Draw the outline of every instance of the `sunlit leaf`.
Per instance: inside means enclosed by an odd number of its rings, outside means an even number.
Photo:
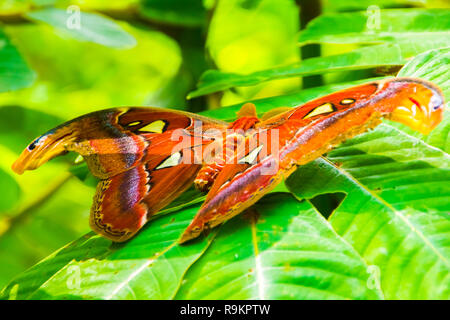
[[[320,194],[338,192],[344,192],[347,196],[329,219],[335,231],[353,246],[368,264],[378,266],[381,279],[381,288],[388,299],[448,299],[450,295],[449,261],[450,251],[450,217],[447,212],[450,207],[450,158],[448,154],[429,146],[421,141],[387,125],[381,125],[374,131],[350,140],[328,155],[329,161],[321,159],[302,167],[289,178],[287,184],[294,193],[301,197],[311,198]]]
[[[321,2],[325,4],[323,8],[325,12],[345,11],[366,10],[370,11],[377,10],[381,8],[394,8],[398,7],[421,6],[427,4],[434,4],[439,5],[440,3],[444,4],[446,0],[379,0],[375,1],[371,0],[321,0]]]
[[[300,60],[297,44],[295,40],[299,27],[299,10],[294,1],[252,1],[228,0],[226,1],[218,1],[214,9],[208,31],[206,47],[209,55],[217,68],[223,72],[240,73],[249,73],[285,64],[297,62]],[[276,81],[246,88],[240,88],[234,91],[226,91],[221,99],[221,104],[230,104],[239,101],[252,99],[256,96],[272,96],[295,91],[301,83],[298,79],[290,79],[282,81]]]
[[[338,43],[342,44],[357,43],[379,43],[371,46],[359,48],[344,53],[307,59],[300,63],[249,73],[244,72],[233,73],[216,70],[209,70],[204,73],[198,84],[198,89],[190,93],[187,97],[191,98],[236,87],[254,85],[272,80],[342,71],[356,70],[390,66],[403,65],[412,57],[425,51],[435,48],[446,47],[450,45],[450,30],[448,10],[383,10],[379,12],[375,22],[370,22],[366,12],[322,15],[310,23],[305,30],[301,32],[299,40],[301,44],[316,43]]]
[[[341,13],[322,15],[308,24],[307,28],[300,33],[299,40],[300,44],[317,43],[339,43],[343,44],[352,43],[372,43],[405,41],[418,43],[424,40],[428,41],[434,39],[438,40],[450,37],[450,11],[437,9],[399,9],[395,10],[382,10],[371,13],[366,11],[350,13]]]
[[[227,223],[202,257],[187,273],[176,299],[375,299],[383,297],[381,293],[376,287],[369,288],[367,284],[369,278],[368,267],[352,247],[337,235],[330,226],[308,202],[298,202],[289,195],[280,193],[266,197],[254,207],[254,211]]]
[[[252,73],[246,75],[233,73],[226,73],[215,70],[209,70],[204,73],[198,85],[198,89],[190,93],[187,97],[192,98],[231,88],[237,86],[249,86],[271,80],[285,78],[327,73],[335,71],[367,69],[383,66],[391,66],[402,65],[406,63],[408,58],[412,57],[427,50],[431,47],[439,47],[448,45],[448,39],[431,39],[425,40],[418,44],[413,43],[385,44],[360,48],[347,53],[335,55],[307,59],[297,64],[284,66]]]

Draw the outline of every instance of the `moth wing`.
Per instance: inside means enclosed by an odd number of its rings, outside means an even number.
[[[99,182],[91,211],[90,223],[93,230],[110,239],[117,242],[126,241],[142,228],[149,218],[170,203],[191,185],[201,167],[201,152],[203,147],[213,141],[214,134],[208,135],[205,131],[215,129],[221,134],[226,126],[192,114],[189,125],[185,122],[176,125],[171,121],[173,128],[166,124],[166,130],[159,132],[148,133],[142,132],[143,124],[139,124],[142,128],[135,131],[144,137],[147,145],[139,164],[125,171],[111,177],[104,179]],[[163,117],[165,121],[170,117]],[[200,121],[196,125],[194,121]]]
[[[201,165],[197,164],[182,164],[183,150],[172,154],[156,156],[149,162],[140,164],[126,171],[112,177],[101,180],[98,184],[93,205],[91,209],[90,223],[93,230],[111,240],[121,242],[130,239],[149,219],[153,215],[171,202],[191,185]]]
[[[288,121],[302,121],[305,125],[317,118],[334,112],[343,110],[358,103],[363,103],[373,97],[374,94],[378,91],[382,84],[382,82],[372,82],[365,84],[352,87],[335,92],[312,100],[308,102],[292,108],[284,107],[276,108],[267,112],[262,118],[263,121],[259,124],[259,128],[279,126]]]
[[[205,132],[211,129],[223,132],[229,124],[194,114],[157,108],[118,108],[100,111],[85,115],[65,123],[49,131],[31,143],[13,165],[13,169],[19,173],[36,168],[56,156],[69,151],[78,152],[84,157],[92,174],[101,179],[98,185],[91,212],[90,224],[95,231],[114,241],[125,241],[135,234],[151,216],[172,201],[192,183],[200,166],[194,159],[194,152],[197,147],[211,143],[213,137]]]
[[[228,123],[190,113],[159,108],[134,108],[122,108],[108,109],[91,113],[69,121],[49,131],[33,141],[22,153],[13,165],[13,170],[20,174],[27,170],[33,170],[51,159],[68,151],[73,151],[82,155],[86,161],[92,174],[101,179],[112,177],[146,161],[149,154],[166,154],[159,151],[165,145],[161,141],[171,139],[179,130],[183,130],[187,135],[194,136],[203,143],[207,143],[209,139],[203,136],[204,132],[210,129],[225,130]]]

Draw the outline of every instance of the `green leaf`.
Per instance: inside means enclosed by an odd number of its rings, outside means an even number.
[[[188,99],[240,86],[250,86],[277,79],[328,73],[333,72],[366,69],[387,66],[404,65],[408,59],[428,50],[435,48],[446,47],[450,45],[450,14],[448,10],[432,9],[425,10],[419,9],[404,9],[402,10],[381,10],[376,24],[370,22],[366,12],[362,12],[321,15],[310,23],[305,30],[301,32],[299,40],[301,45],[312,43],[336,43],[343,44],[364,43],[379,44],[372,46],[357,48],[349,52],[307,59],[302,62],[245,74],[241,74],[212,70],[205,71],[198,84],[198,88],[189,94]]]
[[[370,275],[367,267],[359,255],[331,229],[330,225],[306,202],[300,203],[287,194],[273,194],[256,206],[260,218],[256,224],[253,216],[236,217],[223,228],[215,241],[208,247],[214,233],[210,237],[182,246],[176,244],[176,240],[197,210],[197,206],[183,210],[175,215],[166,215],[150,223],[139,236],[125,244],[115,244],[91,233],[62,249],[18,277],[3,290],[2,299],[10,297],[12,289],[16,299],[161,299],[176,298],[303,298],[339,299],[346,298],[381,298],[381,292],[375,287],[367,286]],[[201,261],[191,266],[201,256]]]
[[[373,131],[350,140],[328,155],[329,160],[321,159],[300,168],[287,181],[288,188],[299,197],[311,198],[326,193],[345,192],[346,196],[344,200],[331,216],[329,220],[335,231],[345,239],[363,258],[367,264],[378,266],[380,273],[382,290],[387,299],[450,299],[449,257],[450,253],[450,217],[448,213],[450,206],[450,155],[383,123]]]
[[[245,75],[230,73],[226,73],[215,70],[208,70],[202,76],[198,85],[198,89],[189,94],[187,98],[192,98],[204,95],[238,86],[248,86],[276,79],[327,73],[336,71],[365,69],[383,66],[389,66],[402,65],[406,63],[408,58],[412,57],[427,50],[431,47],[438,47],[447,45],[449,40],[439,40],[431,39],[425,40],[418,44],[413,43],[385,44],[360,48],[347,53],[329,56],[306,59],[300,63],[256,72]]]
[[[136,40],[128,33],[112,20],[98,14],[83,12],[69,12],[61,9],[53,8],[48,8],[26,13],[27,17],[33,20],[42,22],[50,25],[78,40],[92,42],[110,47],[119,48],[130,48],[136,46]]]
[[[194,261],[200,257],[215,234],[213,233],[207,238],[199,239],[187,246],[177,245],[177,240],[189,223],[198,209],[198,206],[180,210],[176,215],[165,215],[149,224],[140,232],[140,236],[124,244],[115,244],[92,233],[70,244],[30,269],[14,280],[2,293],[2,299],[9,298],[14,287],[16,299],[169,299],[173,297],[181,283],[184,273]]]
[[[394,8],[399,7],[424,5],[426,3],[430,5],[437,3],[438,5],[440,0],[428,0],[424,1],[420,0],[379,0],[375,1],[371,0],[330,0],[326,2],[326,6],[323,6],[323,10],[326,12],[345,11],[366,10],[370,11],[382,8]]]
[[[184,208],[193,205],[198,204],[204,201],[206,197],[203,193],[199,191],[193,186],[192,186],[182,194],[163,209],[156,214],[159,215],[166,214],[179,211]]]
[[[322,15],[310,22],[305,30],[300,33],[299,40],[301,45],[312,43],[337,43],[341,44],[358,43],[370,43],[407,41],[410,42],[419,43],[424,40],[440,40],[450,37],[450,11],[438,9],[398,9],[394,10],[383,10],[373,13],[372,18],[367,11],[361,12],[330,14]]]
[[[151,20],[171,24],[191,27],[200,26],[204,24],[206,20],[206,11],[203,5],[203,0],[143,0],[140,4],[139,10],[142,16]]]
[[[35,78],[35,74],[27,65],[14,45],[10,41],[5,33],[0,28],[0,92],[15,90],[30,86],[33,82]]]
[[[230,221],[225,225],[201,259],[190,268],[176,297],[178,299],[376,299],[382,297],[381,292],[367,286],[369,276],[367,266],[358,254],[340,237],[332,229],[323,217],[307,202],[298,202],[286,193],[268,195],[254,207],[255,212],[246,214]]]

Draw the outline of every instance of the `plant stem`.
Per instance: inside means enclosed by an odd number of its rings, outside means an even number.
[[[4,236],[6,233],[11,231],[24,220],[31,216],[34,211],[44,205],[64,184],[70,180],[74,176],[69,173],[59,179],[44,192],[36,199],[23,208],[18,212],[16,214],[10,215],[10,217],[3,218],[1,222],[0,237]]]

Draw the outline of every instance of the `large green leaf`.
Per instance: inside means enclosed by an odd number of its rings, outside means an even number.
[[[419,43],[411,43],[407,42],[383,44],[379,45],[360,48],[347,53],[323,57],[319,57],[307,59],[299,63],[256,72],[245,75],[233,73],[227,73],[215,70],[209,70],[204,73],[201,78],[197,89],[189,94],[188,98],[196,97],[231,88],[237,86],[248,86],[276,79],[327,73],[336,71],[353,70],[372,68],[383,66],[391,66],[402,65],[406,63],[408,59],[431,48],[438,47],[448,46],[450,40],[446,39],[425,39]]]
[[[178,298],[292,298],[340,299],[345,298],[374,299],[382,297],[382,293],[374,286],[368,286],[370,275],[368,267],[357,253],[332,230],[330,226],[308,202],[299,202],[287,194],[276,194],[261,202],[256,208],[258,217],[250,215],[236,218],[224,227],[212,245],[207,249],[214,233],[208,238],[198,240],[188,245],[177,245],[176,240],[197,210],[197,206],[183,210],[174,215],[167,215],[151,223],[138,237],[124,245],[111,245],[111,242],[91,234],[78,240],[57,252],[16,279],[3,292],[3,298],[37,299],[159,299]],[[200,256],[202,260],[189,269]]]
[[[401,41],[414,42],[418,43],[424,40],[440,39],[450,37],[450,11],[438,9],[398,9],[396,10],[381,10],[372,14],[376,15],[371,19],[368,12],[362,12],[331,14],[322,15],[310,23],[305,30],[300,33],[299,40],[300,44],[317,43],[339,43],[343,44],[352,43],[372,43]]]
[[[422,6],[426,4],[438,6],[443,4],[445,8],[445,0],[376,0],[378,1],[370,0],[322,0],[320,1],[323,5],[323,10],[326,12],[347,11],[364,10],[370,10],[371,7],[379,9],[380,8],[394,8],[399,7],[418,6]]]
[[[128,33],[112,20],[97,14],[85,12],[68,12],[65,10],[54,8],[48,8],[29,12],[25,15],[30,19],[46,23],[60,30],[78,40],[83,41],[87,41],[97,43],[106,46],[120,48],[129,48],[136,45],[136,40]]]
[[[35,74],[27,65],[16,48],[11,42],[1,28],[0,30],[0,92],[20,89],[31,85],[35,78]]]
[[[38,24],[28,23],[7,30],[20,45],[21,50],[40,77],[33,87],[6,95],[0,95],[0,104],[5,105],[18,105],[36,109],[59,116],[64,119],[68,120],[82,114],[109,107],[123,105],[146,105],[145,101],[149,93],[157,89],[165,88],[169,79],[175,79],[182,61],[180,49],[175,41],[161,32],[147,30],[123,24],[124,29],[136,38],[138,43],[135,47],[127,50],[116,50],[90,42],[73,41],[69,39],[55,36],[54,29],[44,24]]]
[[[189,270],[177,295],[176,299],[373,299],[382,298],[382,293],[375,287],[367,286],[369,279],[368,267],[352,247],[336,234],[322,216],[307,201],[299,202],[286,193],[268,195],[254,207],[254,211],[247,214],[226,224],[201,259]]]
[[[428,145],[421,141],[387,125],[382,125],[372,132],[353,139],[329,154],[329,160],[318,160],[301,168],[290,177],[287,184],[294,193],[301,197],[311,198],[326,193],[345,192],[346,198],[330,217],[330,222],[336,232],[353,246],[368,264],[378,266],[381,278],[381,287],[387,299],[450,299],[450,266],[449,262],[450,250],[450,217],[448,213],[450,208],[450,159],[449,155]]]
[[[198,88],[189,94],[188,99],[240,86],[249,86],[272,80],[342,71],[365,69],[387,66],[404,65],[410,58],[430,49],[450,46],[450,37],[449,14],[448,10],[404,10],[380,10],[380,27],[370,28],[367,21],[367,14],[363,12],[340,14],[323,15],[312,21],[300,35],[300,44],[315,43],[380,43],[376,45],[357,48],[351,51],[338,54],[307,59],[302,62],[245,74],[230,73],[217,70],[208,70],[202,76],[198,84]]]
[[[329,154],[330,161],[319,160],[300,169],[289,180],[287,184],[298,196],[310,198],[325,193],[343,192],[347,194],[345,200],[331,216],[330,221],[334,229],[354,246],[367,263],[378,266],[381,277],[381,287],[387,298],[425,298],[448,299],[450,295],[449,263],[450,245],[448,241],[450,233],[450,162],[449,149],[450,115],[447,111],[441,124],[428,136],[417,133],[397,123],[394,127],[384,124],[372,132],[353,139]],[[414,58],[399,72],[399,76],[421,77],[439,85],[448,99],[450,87],[449,77],[449,48],[428,51]],[[310,178],[313,183],[304,184],[300,181]]]

